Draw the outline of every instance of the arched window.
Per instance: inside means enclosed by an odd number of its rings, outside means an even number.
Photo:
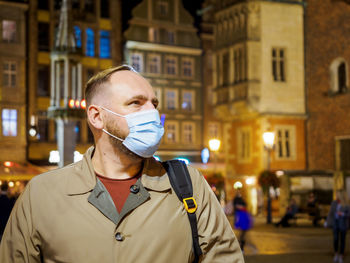
[[[86,31],[86,55],[89,56],[94,57],[95,55],[95,47],[94,32],[91,28],[87,28]]]
[[[76,46],[79,48],[83,47],[82,46],[81,37],[81,30],[78,26],[74,26],[74,34],[76,42]]]
[[[342,58],[336,58],[332,63],[330,67],[331,86],[330,93],[331,94],[344,93],[347,91],[348,83],[348,66],[346,61]]]
[[[344,62],[342,62],[338,67],[338,91],[341,93],[345,92],[347,88],[346,85],[346,66]]]
[[[111,57],[110,42],[110,32],[108,31],[101,30],[100,33],[100,57],[103,58],[109,58]]]

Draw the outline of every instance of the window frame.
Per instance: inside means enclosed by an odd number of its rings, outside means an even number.
[[[16,20],[6,19],[2,19],[1,22],[1,41],[4,43],[9,43],[7,44],[16,43],[18,42],[18,35],[19,37],[18,30],[18,21]],[[6,37],[4,37],[5,30],[4,29],[4,22],[13,22],[14,24],[14,32],[8,32],[9,36],[8,38]]]
[[[167,144],[175,144],[180,142],[179,133],[179,123],[176,121],[166,120],[164,125],[165,131],[165,137],[164,142]],[[175,129],[174,130],[175,137],[174,140],[169,141],[168,136],[169,131],[169,127],[170,125],[174,126]]]
[[[194,112],[195,110],[195,91],[193,90],[185,89],[180,92],[182,93],[181,100],[181,108],[183,111]],[[185,95],[186,93],[191,94],[191,108],[189,109],[183,107],[183,105],[185,102]]]
[[[166,88],[165,91],[165,106],[164,104],[165,110],[171,111],[178,110],[179,106],[178,103],[178,90],[173,88]],[[168,105],[169,101],[168,96],[168,92],[174,92],[174,107],[175,108],[171,109],[167,106],[170,106]]]
[[[181,73],[182,77],[186,78],[193,79],[195,75],[195,59],[192,57],[182,57],[181,60]],[[185,74],[185,71],[186,69],[190,71],[192,73],[189,75]],[[190,64],[185,66],[186,61],[187,62],[190,62]]]
[[[143,53],[135,51],[136,52],[131,52],[130,55],[130,65],[138,72],[144,72],[143,61],[143,55],[144,57]],[[133,65],[135,65],[133,59],[134,61],[134,56],[138,56],[139,58],[139,63],[138,61],[139,70],[138,68]]]
[[[244,127],[239,127],[237,130],[237,159],[239,163],[247,163],[251,162],[252,154],[252,128],[248,126],[242,126]]]
[[[7,107],[3,107],[2,109],[1,107],[1,134],[2,138],[18,138],[19,134],[19,127],[20,129],[19,122],[19,113],[20,113],[18,109],[16,108]],[[4,128],[6,119],[5,121],[3,117],[4,111],[5,110],[10,110],[11,112],[14,111],[16,112],[15,127],[15,135],[5,135],[4,133],[5,129]],[[6,121],[10,122],[10,128],[11,126],[11,124],[14,120],[10,118],[10,119]],[[9,129],[11,130],[11,128]]]
[[[196,126],[195,122],[191,122],[187,121],[182,123],[182,142],[185,144],[195,144],[196,142]],[[186,126],[191,127],[190,132],[190,134],[191,140],[186,140],[187,133],[186,128]]]
[[[157,54],[151,54],[153,53],[149,54],[148,55],[148,60],[147,58],[148,64],[148,73],[151,74],[160,74],[162,73],[161,70],[162,69],[161,64],[161,55]],[[155,67],[157,70],[157,72],[152,72],[152,68]],[[157,63],[151,60],[155,58],[159,59],[158,60]],[[154,63],[156,64],[153,64]]]
[[[2,83],[3,87],[10,88],[16,88],[18,85],[18,62],[14,60],[4,60],[2,64]],[[5,80],[5,76],[6,72],[8,76],[7,79],[8,79],[8,83],[6,86],[4,82]],[[16,78],[15,79],[15,85],[11,85],[13,81],[12,77]],[[6,71],[4,68],[6,63],[8,63],[8,68]],[[13,71],[11,70],[11,66],[14,65],[15,65],[15,70]],[[13,73],[14,72],[16,73]]]
[[[296,127],[293,125],[276,125],[274,129],[275,135],[275,156],[276,160],[296,160],[296,144],[297,140],[296,135]],[[282,133],[281,139],[280,141],[279,132],[280,130]],[[288,140],[286,140],[286,131],[288,131]],[[289,150],[289,156],[287,153]],[[288,144],[285,143],[288,141]]]
[[[164,74],[169,77],[176,77],[178,74],[178,58],[176,56],[170,55],[166,55],[164,59]],[[170,63],[169,65],[169,60],[173,60],[173,63]],[[173,71],[169,71],[169,69],[172,68],[175,70]],[[173,73],[168,73],[170,72],[175,72]],[[173,66],[170,65],[173,64]],[[169,67],[170,66],[172,67]]]
[[[287,82],[287,69],[286,48],[280,47],[273,47],[271,50],[271,67],[272,73],[271,71],[272,80],[275,82],[280,82],[284,83]],[[283,56],[281,56],[281,52],[283,52]],[[275,51],[275,56],[274,54]]]

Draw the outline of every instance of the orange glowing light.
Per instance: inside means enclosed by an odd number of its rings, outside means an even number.
[[[81,108],[84,109],[86,108],[86,101],[84,98],[81,102]]]
[[[15,164],[13,162],[9,161],[5,161],[4,164],[5,167],[11,167]]]
[[[70,101],[69,99],[69,107],[72,108],[74,107],[75,102],[72,98]]]
[[[81,101],[77,100],[75,102],[75,107],[78,108],[79,108],[80,104],[80,102]]]

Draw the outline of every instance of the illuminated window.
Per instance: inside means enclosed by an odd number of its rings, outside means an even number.
[[[16,42],[17,29],[16,28],[16,21],[8,20],[3,20],[2,23],[2,41],[5,42],[11,43]]]
[[[183,143],[187,144],[190,143],[194,143],[195,139],[195,125],[194,123],[186,122],[184,123],[183,124]]]
[[[132,53],[131,56],[131,66],[138,72],[143,72],[143,55],[140,53]]]
[[[151,73],[158,74],[160,73],[161,65],[160,55],[158,55],[150,54],[148,58],[149,68],[149,72]]]
[[[177,73],[177,59],[175,57],[169,56],[165,58],[165,73],[169,75],[176,75]]]
[[[194,91],[183,91],[182,96],[183,94],[182,101],[182,109],[191,111],[194,110]]]
[[[166,109],[169,110],[173,110],[177,109],[177,105],[178,95],[177,90],[168,89],[167,91],[166,89]]]
[[[74,33],[76,42],[76,46],[79,48],[83,47],[82,46],[81,35],[81,31],[80,27],[76,26],[74,26]]]
[[[91,28],[87,28],[86,31],[86,55],[92,57],[96,56],[95,55],[95,47],[94,32]]]
[[[277,48],[273,48],[272,51],[272,73],[274,81],[284,82],[285,80],[285,53],[284,49]]]
[[[13,136],[13,137],[17,136],[17,110],[13,109],[3,109],[2,112],[2,132],[3,136]]]
[[[3,86],[6,87],[16,87],[17,79],[17,63],[13,61],[5,61],[3,64]]]
[[[109,58],[111,57],[110,40],[110,32],[108,31],[100,31],[100,57],[103,58]]]
[[[182,75],[185,77],[193,77],[194,69],[194,63],[192,58],[183,58],[182,61]]]

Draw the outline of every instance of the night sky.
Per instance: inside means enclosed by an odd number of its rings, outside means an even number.
[[[123,31],[125,31],[126,30],[128,26],[128,22],[131,18],[131,11],[135,6],[141,2],[143,1],[141,0],[123,0],[122,3],[123,27]],[[199,30],[200,18],[200,17],[196,15],[196,11],[200,9],[202,4],[203,0],[182,0],[184,6],[191,14],[194,18],[194,24]]]

